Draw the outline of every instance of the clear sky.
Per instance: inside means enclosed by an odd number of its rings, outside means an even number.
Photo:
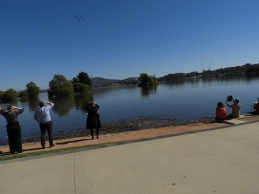
[[[0,0],[0,59],[1,75],[0,90],[11,88],[18,90],[26,89],[26,84],[32,81],[42,89],[48,88],[49,81],[53,79],[54,74],[61,74],[70,80],[82,71],[87,72],[90,77],[101,77],[111,79],[124,79],[130,77],[138,77],[140,73],[145,73],[159,77],[172,73],[182,72],[187,73],[193,71],[201,72],[202,68],[214,70],[220,68],[243,65],[247,63],[259,63],[259,24],[258,0]],[[80,18],[84,19],[77,20],[76,16]]]

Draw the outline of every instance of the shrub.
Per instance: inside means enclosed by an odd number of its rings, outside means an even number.
[[[22,90],[24,91],[20,91],[20,94],[19,92],[18,96],[22,101],[28,100],[28,94],[26,90]]]
[[[86,84],[79,83],[75,83],[73,84],[74,92],[77,93],[83,94],[90,91],[91,90],[89,86]]]
[[[29,82],[31,83],[26,84],[28,96],[31,98],[33,98],[37,97],[40,92],[40,88],[33,82]]]
[[[67,80],[65,76],[61,75],[54,75],[54,77],[49,83],[49,95],[52,96],[68,96],[72,94],[73,94],[73,86],[71,82]]]
[[[17,98],[17,92],[13,89],[9,89],[5,92],[4,93],[2,97],[2,101],[5,102],[11,102],[16,100]]]

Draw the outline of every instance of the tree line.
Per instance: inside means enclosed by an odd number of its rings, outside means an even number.
[[[181,79],[193,78],[200,77],[214,77],[227,76],[231,76],[239,74],[248,74],[259,73],[259,63],[257,64],[246,63],[245,65],[239,66],[222,68],[214,70],[209,70],[211,69],[206,70],[202,69],[204,70],[201,72],[193,71],[195,72],[185,73],[179,73],[169,74],[159,78],[158,80],[161,81],[167,81]]]
[[[246,63],[245,65],[239,66],[222,68],[215,70],[204,70],[201,72],[194,71],[189,73],[179,73],[169,74],[165,76],[158,78],[154,76],[149,75],[146,73],[141,73],[136,83],[137,83],[139,87],[152,86],[156,86],[158,83],[158,81],[167,81],[181,79],[201,77],[212,77],[226,76],[230,76],[238,74],[248,74],[259,73],[259,63],[257,64]],[[49,82],[49,86],[48,95],[51,97],[69,96],[75,93],[84,94],[92,91],[92,83],[90,78],[86,72],[81,72],[71,80],[69,80],[63,75],[55,74],[53,79]],[[22,91],[18,92],[11,88],[4,92],[0,92],[0,101],[7,102],[15,101],[18,98],[22,100],[26,100],[28,99],[37,97],[40,92],[40,88],[33,82],[30,82],[25,85],[27,89]]]
[[[50,98],[56,97],[60,97],[69,96],[75,93],[83,94],[91,92],[92,88],[92,83],[87,73],[81,71],[78,75],[71,80],[68,80],[64,75],[56,74],[55,74],[53,78],[49,83],[49,87],[48,94]],[[40,92],[40,88],[33,82],[30,82],[26,84],[26,90],[21,90],[23,91],[18,92],[11,88],[9,89],[5,92],[0,92],[0,101],[5,102],[10,102],[14,101],[18,99],[22,100],[26,100],[34,98],[37,98]],[[141,73],[136,83],[141,87],[148,86],[153,86],[158,84],[158,79],[154,76],[149,75],[145,73]]]
[[[78,75],[71,80],[69,80],[63,75],[55,74],[53,79],[49,82],[49,88],[48,93],[49,97],[69,96],[75,93],[84,94],[90,92],[91,92],[92,83],[87,73],[81,71]],[[4,92],[0,92],[0,101],[5,102],[11,102],[17,100],[17,99],[26,100],[34,98],[37,98],[40,92],[40,88],[33,82],[30,82],[26,84],[26,90],[21,90],[23,91],[18,92],[11,88]]]

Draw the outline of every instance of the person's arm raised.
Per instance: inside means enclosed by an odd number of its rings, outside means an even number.
[[[17,109],[22,110],[23,108],[18,107],[14,106],[12,106],[13,109]]]

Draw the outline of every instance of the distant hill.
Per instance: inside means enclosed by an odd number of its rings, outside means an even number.
[[[129,78],[128,78],[121,80],[121,83],[126,84],[137,84],[137,79],[139,78],[135,77],[131,77]]]
[[[114,82],[118,82],[120,80],[116,79],[109,79],[98,77],[94,77],[96,78],[91,78],[92,83],[92,87],[94,87],[105,86],[110,85]]]
[[[121,83],[128,84],[136,82],[137,77],[136,79],[136,77],[132,77],[121,80],[117,79],[109,79],[98,77],[93,77],[95,78],[91,78],[92,83],[92,87],[95,87],[106,86],[118,83]]]

